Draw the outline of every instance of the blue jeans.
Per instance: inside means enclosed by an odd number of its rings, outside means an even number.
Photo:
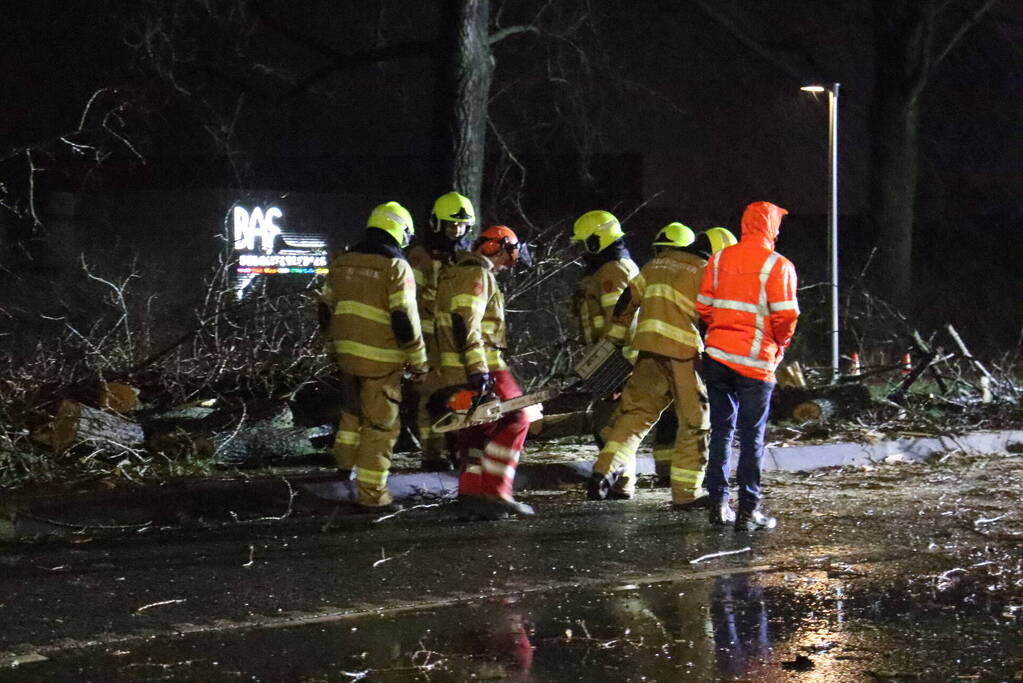
[[[711,430],[705,486],[713,498],[724,499],[728,497],[729,460],[734,434],[738,425],[740,452],[736,474],[740,509],[752,510],[757,508],[761,495],[760,483],[765,431],[774,383],[749,378],[705,355],[703,362],[703,369],[709,400]]]

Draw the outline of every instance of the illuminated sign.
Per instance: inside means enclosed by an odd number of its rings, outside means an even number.
[[[229,222],[235,259],[236,289],[240,298],[258,275],[309,275],[324,274],[328,272],[327,240],[323,235],[288,232],[284,226],[284,211],[276,206],[246,208],[236,204],[231,210]]]

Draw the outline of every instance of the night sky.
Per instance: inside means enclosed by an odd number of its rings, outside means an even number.
[[[16,0],[8,1],[0,63],[6,86],[0,121],[2,202],[0,225],[5,243],[46,239],[47,217],[40,207],[41,226],[33,226],[27,200],[54,190],[92,194],[209,189],[342,194],[354,215],[337,216],[338,223],[358,223],[357,207],[397,198],[423,217],[435,194],[448,189],[435,164],[440,118],[438,37],[447,32],[439,2],[242,1]],[[617,211],[640,245],[662,224],[677,219],[699,229],[721,224],[736,228],[744,204],[764,198],[790,209],[791,217],[779,244],[809,282],[824,277],[824,232],[827,201],[827,100],[798,91],[804,81],[840,82],[840,203],[844,273],[857,273],[878,234],[869,224],[870,128],[877,54],[871,3],[818,0],[707,3],[733,18],[745,41],[709,17],[695,1],[637,0],[630,2],[491,0],[492,27],[536,26],[496,43],[483,207],[485,221],[537,227],[564,224],[592,207]],[[914,246],[919,308],[978,327],[978,335],[1015,344],[1023,317],[1018,233],[1023,221],[1023,152],[1019,132],[1023,117],[1023,2],[1002,0],[960,40],[930,81],[923,95],[920,120],[921,174]],[[946,33],[979,2],[950,3]],[[396,46],[384,61],[352,58]]]

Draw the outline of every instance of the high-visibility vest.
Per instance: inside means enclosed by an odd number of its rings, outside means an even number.
[[[456,262],[442,270],[438,284],[436,302],[436,331],[442,381],[448,385],[465,384],[469,374],[506,370],[508,366],[505,360],[506,338],[504,299],[497,282],[491,262],[483,256],[470,253],[461,256]],[[456,334],[454,324],[455,316],[460,317],[464,328],[464,343]]]
[[[624,339],[634,311],[638,309],[631,345],[637,350],[683,360],[694,358],[703,348],[697,324],[698,319],[695,309],[695,301],[706,262],[697,255],[671,249],[652,259],[629,284],[630,292],[629,304],[615,318],[610,335],[612,339]]]
[[[724,249],[712,256],[706,268],[697,302],[697,310],[708,326],[705,342],[707,355],[745,376],[763,381],[775,382],[774,372],[791,340],[799,313],[796,291],[797,281],[795,269],[789,260],[773,250],[773,239],[755,232],[749,234],[744,223],[743,236],[739,243]]]
[[[366,251],[360,251],[360,245],[334,259],[321,297],[333,312],[330,327],[330,337],[341,369],[353,375],[368,377],[380,377],[408,365],[424,370],[427,361],[417,307],[415,282],[412,269],[399,250],[374,244]],[[394,328],[394,313],[406,320],[402,334],[411,338],[401,341]]]

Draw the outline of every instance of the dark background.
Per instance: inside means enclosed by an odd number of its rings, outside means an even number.
[[[328,233],[338,247],[358,234],[373,204],[396,198],[424,222],[433,198],[451,188],[438,159],[445,130],[442,41],[448,31],[441,2],[221,0],[166,2],[16,0],[6,2],[0,62],[6,89],[0,112],[0,228],[4,323],[12,326],[62,312],[88,317],[88,301],[75,300],[82,252],[104,273],[124,268],[133,261],[170,320],[183,318],[202,291],[202,274],[223,253],[223,217],[234,202],[288,201],[300,231]],[[740,212],[749,201],[770,200],[790,210],[778,248],[795,262],[804,286],[826,279],[827,99],[798,91],[809,80],[840,82],[840,219],[843,289],[859,286],[872,249],[884,249],[869,215],[870,134],[868,123],[878,56],[860,1],[788,0],[718,4],[743,19],[743,30],[777,53],[805,66],[804,82],[709,18],[693,1],[643,0],[628,2],[492,0],[492,27],[532,26],[495,43],[482,209],[484,222],[503,222],[531,237],[565,234],[576,216],[593,208],[608,208],[622,218],[635,252],[642,257],[655,230],[676,219],[698,230],[722,224],[738,232]],[[955,321],[971,343],[992,355],[1017,346],[1023,317],[1020,259],[1023,71],[1023,3],[1002,0],[961,40],[928,84],[921,109],[921,177],[914,246],[915,292],[907,316],[924,329]],[[808,355],[826,354],[825,344],[803,342]]]

